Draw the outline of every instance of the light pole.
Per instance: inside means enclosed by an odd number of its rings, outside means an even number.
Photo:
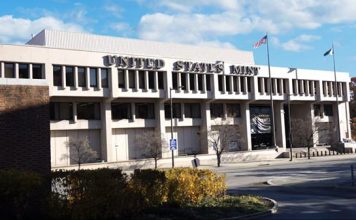
[[[172,90],[176,90],[174,88],[170,88],[170,112],[171,128],[171,139],[170,143],[171,145],[171,140],[173,143],[173,103],[172,94]],[[171,150],[172,158],[172,168],[174,168],[174,150],[170,145]],[[179,89],[183,88],[183,86],[182,86],[178,87],[176,88]]]
[[[288,113],[289,129],[289,136],[290,152],[290,161],[292,161],[293,155],[293,141],[292,136],[291,115],[291,107],[290,100],[292,93],[291,88],[289,89],[288,100]],[[296,76],[296,80],[299,80],[298,79],[297,68],[289,68],[288,74],[289,72],[295,71]],[[296,81],[297,83],[296,87],[298,85],[298,81]]]

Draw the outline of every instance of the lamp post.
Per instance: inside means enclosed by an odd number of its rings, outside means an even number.
[[[173,141],[173,103],[172,94],[172,90],[176,90],[174,88],[170,88],[170,113],[171,129],[171,141]],[[171,151],[172,157],[172,168],[174,168],[174,150],[172,147]],[[179,86],[179,87],[176,88],[179,89],[183,88],[183,86]]]
[[[290,161],[292,161],[293,155],[293,143],[292,134],[291,117],[291,107],[290,100],[292,93],[291,88],[289,89],[288,100],[288,113],[289,129],[289,136],[290,152]],[[298,79],[298,75],[297,68],[289,68],[288,74],[289,72],[295,71],[296,76],[296,80],[299,80]],[[298,81],[297,81],[297,85],[296,86],[298,85]]]

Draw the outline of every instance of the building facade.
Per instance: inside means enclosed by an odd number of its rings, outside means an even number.
[[[162,135],[168,141],[171,136],[171,123],[170,98],[173,102],[173,135],[177,140],[179,149],[174,152],[176,156],[195,154],[210,154],[214,152],[208,142],[207,131],[223,123],[238,126],[239,133],[238,138],[229,145],[229,151],[251,151],[268,148],[272,145],[271,114],[274,114],[275,124],[276,144],[285,151],[289,144],[289,117],[306,121],[312,126],[316,118],[318,126],[328,127],[326,135],[315,134],[315,144],[331,144],[337,124],[340,134],[340,140],[350,137],[349,110],[349,73],[337,72],[337,84],[333,72],[290,68],[271,67],[271,81],[269,80],[268,67],[255,65],[252,52],[240,51],[229,49],[210,48],[109,37],[77,33],[43,30],[25,45],[0,45],[0,85],[27,85],[37,81],[48,85],[50,101],[49,111],[51,167],[69,166],[71,161],[62,157],[69,153],[66,142],[88,136],[90,145],[98,154],[97,161],[112,162],[138,159],[146,157],[136,139],[145,132],[154,131]],[[162,157],[167,158],[171,156],[168,145],[164,143]],[[270,93],[272,93],[275,112],[271,112]]]

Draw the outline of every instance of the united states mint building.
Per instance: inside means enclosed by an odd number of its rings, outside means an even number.
[[[349,109],[349,73],[338,72],[335,84],[334,72],[293,68],[271,67],[271,82],[269,78],[268,67],[255,64],[252,52],[230,49],[212,48],[92,35],[83,33],[72,33],[48,30],[43,30],[24,45],[0,45],[0,120],[1,124],[0,153],[1,161],[6,161],[13,154],[23,154],[23,159],[14,163],[36,163],[41,160],[49,160],[49,152],[52,167],[69,166],[70,160],[62,157],[69,152],[65,142],[83,137],[88,137],[90,145],[98,154],[96,161],[111,162],[133,160],[146,157],[136,138],[147,131],[156,131],[169,140],[171,136],[171,116],[173,119],[173,135],[177,140],[178,149],[174,152],[176,156],[182,156],[196,154],[214,154],[212,147],[208,144],[206,131],[222,123],[238,125],[239,137],[230,144],[227,150],[232,152],[251,151],[259,151],[274,146],[271,125],[271,116],[274,115],[275,139],[280,151],[288,151],[289,143],[290,122],[298,118],[306,122],[324,127],[323,134],[314,135],[314,144],[329,144],[336,139],[350,138]],[[163,150],[162,158],[171,158],[171,152]],[[273,113],[271,109],[270,93],[274,104]],[[173,101],[171,114],[170,97]],[[167,143],[161,147],[168,150]],[[31,154],[44,156],[31,157]],[[16,116],[22,112],[21,118]]]

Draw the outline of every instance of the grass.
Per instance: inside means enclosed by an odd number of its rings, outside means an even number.
[[[197,206],[189,206],[181,207],[167,206],[159,207],[152,209],[146,210],[143,215],[140,216],[136,219],[147,219],[151,220],[162,219],[170,220],[191,219],[202,219],[206,220],[213,219],[226,218],[246,215],[269,210],[274,205],[268,201],[256,196],[246,195],[241,196],[225,196],[219,199],[207,201]]]

